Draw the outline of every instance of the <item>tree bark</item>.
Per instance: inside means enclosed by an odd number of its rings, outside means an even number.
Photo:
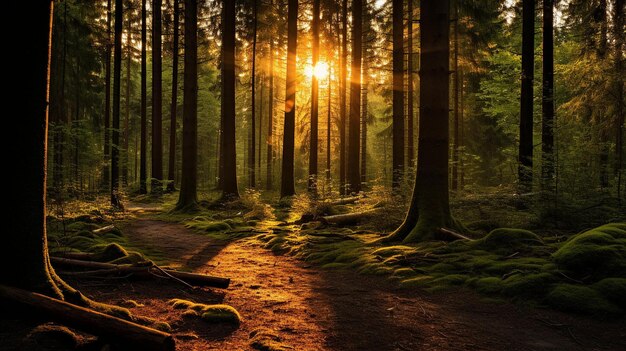
[[[615,171],[617,178],[617,197],[620,199],[626,195],[622,193],[623,162],[624,156],[624,126],[626,114],[626,110],[624,68],[624,38],[625,28],[624,15],[626,4],[626,0],[615,0],[613,6],[613,22],[615,57],[614,56],[615,81],[615,96],[617,97],[616,106],[617,123],[616,128],[616,146]]]
[[[146,5],[147,0],[142,0],[141,25],[141,111],[140,134],[140,165],[139,194],[147,194],[147,55],[146,51],[147,37],[147,3]]]
[[[522,29],[522,61],[521,84],[520,123],[520,135],[518,159],[518,192],[521,194],[532,191],[533,167],[533,91],[534,69],[534,35],[535,7],[535,0],[523,0]]]
[[[294,165],[295,133],[296,90],[297,78],[296,66],[297,44],[297,34],[298,0],[288,0],[288,47],[287,60],[285,104],[284,126],[283,139],[283,149],[281,183],[281,198],[295,195]]]
[[[248,158],[249,180],[249,188],[255,188],[256,184],[256,105],[256,63],[257,41],[258,15],[258,5],[257,0],[253,0],[253,34],[252,57],[251,88],[251,129]]]
[[[359,155],[360,149],[360,113],[361,105],[360,101],[361,93],[361,76],[362,54],[362,28],[363,0],[353,0],[352,7],[352,30],[351,34],[352,40],[352,54],[350,88],[350,105],[349,128],[348,157],[348,172],[349,190],[352,194],[361,192],[360,159]]]
[[[403,26],[404,13],[403,0],[393,0],[392,4],[393,18],[393,49],[392,53],[393,69],[393,112],[392,133],[393,137],[392,152],[392,187],[397,190],[401,184],[404,167],[404,88],[404,24]]]
[[[122,173],[121,171],[122,183],[125,187],[128,185],[129,154],[129,138],[130,132],[129,128],[130,114],[131,72],[131,65],[132,61],[131,57],[132,53],[131,38],[132,38],[131,25],[132,24],[131,17],[131,5],[130,2],[127,6],[128,12],[127,17],[126,44],[126,71],[125,94],[125,114],[124,119],[123,142],[124,143],[123,150],[123,160],[121,163]]]
[[[223,128],[221,157],[223,166],[223,181],[222,198],[225,199],[238,198],[239,196],[237,181],[236,162],[235,107],[235,34],[236,5],[234,1],[224,0],[222,7],[222,101],[221,117],[223,122]]]
[[[114,61],[113,84],[113,104],[112,127],[112,144],[111,157],[112,161],[111,172],[111,205],[116,208],[123,208],[121,201],[121,195],[119,191],[120,181],[119,177],[120,165],[120,113],[121,101],[120,97],[121,87],[121,60],[123,16],[123,0],[115,0],[115,13],[114,36]]]
[[[173,17],[173,36],[172,59],[172,86],[170,112],[169,159],[168,157],[168,178],[167,191],[171,192],[176,190],[175,184],[176,166],[176,143],[177,129],[178,83],[178,70],[179,48],[179,0],[174,0],[173,3],[174,8]]]
[[[339,179],[340,195],[344,195],[347,191],[346,184],[346,137],[347,115],[347,103],[346,99],[347,81],[347,24],[348,20],[347,16],[348,0],[343,0],[342,5],[342,27],[341,32],[342,42],[340,66],[340,87],[339,91],[340,99],[340,111],[339,134]]]
[[[310,128],[309,157],[308,191],[313,194],[317,193],[318,159],[319,119],[319,84],[318,77],[312,73],[311,92]],[[314,74],[319,60],[319,34],[320,12],[320,0],[313,0],[313,4],[312,23],[311,27],[312,31],[312,68]]]
[[[420,4],[421,21],[420,40],[422,47],[420,51],[420,117],[416,179],[410,206],[403,224],[385,240],[394,241],[413,242],[435,239],[440,235],[438,229],[442,227],[456,229],[457,225],[450,213],[448,193],[449,113],[449,68],[450,50],[449,46],[450,16],[449,0],[423,1]]]
[[[543,81],[542,90],[542,180],[542,194],[546,196],[551,196],[555,189],[554,178],[555,171],[554,148],[554,78],[554,45],[553,20],[554,0],[543,0],[543,68],[542,77]]]
[[[454,23],[454,84],[453,88],[454,92],[454,110],[453,114],[454,122],[454,135],[452,147],[452,175],[451,186],[453,191],[457,191],[458,186],[459,140],[459,51],[458,39],[459,21],[459,0],[454,0],[454,4],[455,18],[453,19]]]
[[[274,39],[270,38],[270,44],[269,51],[270,49],[269,62],[269,74],[268,119],[267,144],[267,155],[266,178],[266,190],[272,190],[273,186],[272,168],[273,162],[273,140],[274,106]],[[272,11],[274,10],[273,5],[273,0],[270,0],[270,6]]]
[[[162,5],[162,0],[152,0],[152,7],[153,14],[152,23],[152,117],[152,133],[151,166],[152,170],[151,179],[151,192],[158,195],[162,193],[163,169],[162,161],[163,156],[162,143],[162,13],[161,9]]]
[[[185,17],[184,26],[184,33],[185,37],[184,46],[184,63],[183,116],[183,149],[181,187],[179,195],[179,199],[176,207],[179,210],[189,211],[197,209],[197,107],[198,84],[197,63],[197,0],[185,0],[185,6],[184,13]]]
[[[408,105],[407,129],[407,158],[409,167],[415,167],[415,160],[414,123],[414,88],[413,71],[414,67],[413,46],[413,18],[414,14],[413,7],[413,0],[408,0],[408,69],[407,67],[408,75],[408,92],[407,90],[408,97],[407,101]]]
[[[103,156],[104,154],[103,183],[108,189],[110,182],[110,150],[111,152],[110,142],[111,98],[111,46],[112,48],[111,40],[112,0],[107,0],[107,38],[105,54],[105,97],[104,120],[104,140],[103,145],[104,149]],[[55,144],[55,152],[56,150],[56,142]]]

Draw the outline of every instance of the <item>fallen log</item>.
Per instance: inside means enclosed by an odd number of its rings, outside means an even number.
[[[360,221],[374,215],[381,213],[383,209],[377,208],[359,212],[343,214],[327,216],[322,217],[319,219],[322,223],[329,224],[341,225],[352,224]]]
[[[55,265],[61,265],[66,266],[88,268],[96,270],[109,270],[120,273],[130,273],[145,276],[151,276],[155,274],[152,272],[154,265],[139,266],[135,265],[119,265],[115,264],[89,261],[85,261],[58,257],[50,257],[51,262]],[[200,274],[184,272],[168,269],[161,270],[176,278],[183,280],[187,283],[194,285],[206,286],[218,288],[228,288],[230,282],[230,278],[226,278]]]
[[[159,350],[166,351],[175,350],[175,341],[170,334],[98,312],[40,294],[16,288],[0,285],[0,298],[5,299],[25,305],[45,315],[54,321],[90,334],[121,342],[142,350]]]
[[[362,197],[356,196],[352,197],[347,197],[335,200],[331,200],[326,202],[331,206],[342,205],[352,204],[356,202],[361,199],[362,199]]]
[[[441,227],[443,228],[438,228],[438,232],[439,238],[445,241],[465,240],[472,241],[474,240],[464,235],[454,231],[450,229],[445,228]]]
[[[116,229],[117,228],[113,225],[110,225],[96,229],[91,232],[94,234],[104,234],[112,231]]]

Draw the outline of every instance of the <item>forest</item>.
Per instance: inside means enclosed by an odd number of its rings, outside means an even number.
[[[6,13],[22,20],[8,31],[5,127],[9,225],[0,244],[0,350],[261,350],[626,350],[626,172],[624,140],[626,108],[626,0],[43,0],[7,2]]]

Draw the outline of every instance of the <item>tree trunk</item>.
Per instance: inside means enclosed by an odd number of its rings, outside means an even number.
[[[457,225],[450,214],[448,193],[449,101],[449,57],[450,53],[449,42],[449,0],[421,1],[420,60],[421,64],[420,77],[420,117],[416,179],[410,206],[404,222],[396,231],[386,238],[386,240],[401,240],[405,242],[411,242],[435,239],[439,234],[438,228],[445,227],[455,229]]]
[[[178,83],[178,69],[179,47],[179,0],[174,0],[173,5],[174,6],[173,33],[172,64],[172,87],[170,111],[170,125],[169,148],[168,171],[168,178],[167,191],[170,192],[175,191],[176,159],[176,147],[177,125],[177,115]]]
[[[112,127],[112,144],[111,157],[112,161],[111,174],[111,205],[116,208],[122,208],[121,197],[119,190],[120,181],[119,176],[120,164],[119,166],[120,156],[120,116],[121,98],[120,100],[121,86],[122,37],[123,17],[123,0],[115,0],[115,16],[114,39],[114,57],[113,88],[113,104]]]
[[[403,0],[393,0],[392,4],[393,18],[393,50],[392,54],[393,68],[393,120],[392,133],[393,137],[392,166],[392,185],[394,189],[398,189],[401,184],[404,167],[404,68],[404,43],[403,39],[404,27],[403,23],[404,13]]]
[[[140,134],[140,165],[139,194],[147,194],[147,55],[146,51],[147,37],[147,23],[146,19],[147,15],[147,0],[142,0],[141,25],[141,111]]]
[[[151,166],[152,170],[151,179],[151,192],[155,194],[162,193],[163,168],[162,161],[163,154],[162,147],[162,13],[161,9],[162,5],[162,0],[152,0],[152,7],[153,14],[152,23],[152,117],[152,133]]]
[[[347,103],[346,99],[347,81],[347,24],[348,20],[347,7],[347,0],[343,0],[342,5],[342,27],[341,31],[342,41],[340,68],[340,87],[339,91],[340,99],[340,111],[339,134],[339,184],[340,195],[344,195],[346,192],[346,133],[347,119]]]
[[[297,44],[297,38],[298,0],[288,0],[288,48],[287,59],[286,82],[283,146],[282,168],[281,181],[281,198],[295,195],[294,165],[295,133],[296,90],[297,77],[296,66]]]
[[[236,161],[235,106],[235,31],[236,7],[234,1],[224,0],[222,7],[222,87],[222,112],[223,129],[221,157],[223,160],[222,198],[239,198],[237,182]]]
[[[327,114],[327,123],[326,158],[327,163],[326,168],[326,179],[329,195],[331,192],[331,144],[331,136],[332,126],[331,122],[332,102],[332,87],[331,85],[332,67],[329,67],[328,82],[328,91]],[[330,61],[330,53],[329,55],[329,63]]]
[[[551,196],[555,189],[554,179],[555,169],[554,156],[553,152],[554,146],[554,64],[554,45],[553,22],[553,14],[554,4],[553,0],[543,0],[543,68],[542,77],[543,81],[542,96],[542,180],[542,195]]]
[[[361,190],[360,165],[359,159],[360,145],[360,115],[361,75],[362,53],[362,26],[363,0],[353,0],[352,7],[352,30],[351,34],[352,40],[352,54],[350,88],[350,105],[349,128],[348,157],[348,170],[349,192],[358,194]]]
[[[616,106],[617,125],[616,126],[616,146],[615,171],[617,178],[617,196],[620,200],[624,195],[622,191],[623,164],[624,152],[624,127],[626,111],[625,105],[626,105],[624,88],[625,84],[624,75],[624,35],[625,31],[624,14],[626,5],[626,1],[622,0],[615,0],[613,7],[614,12],[613,17],[614,42],[615,48],[614,66],[615,72],[615,96],[617,97]]]
[[[257,43],[258,13],[258,5],[257,0],[253,0],[253,34],[252,57],[251,88],[251,130],[248,156],[249,182],[249,187],[253,189],[256,185],[256,159],[255,161],[256,153],[256,59]]]
[[[453,191],[458,190],[458,166],[459,150],[458,152],[459,144],[459,52],[458,38],[459,22],[459,0],[454,0],[454,8],[455,12],[454,25],[454,78],[454,84],[453,88],[454,92],[454,110],[453,114],[454,122],[454,135],[452,147],[452,177],[451,186]]]
[[[185,0],[184,15],[185,15],[184,28],[185,41],[184,42],[184,84],[183,95],[183,149],[181,186],[178,202],[176,208],[180,210],[188,211],[197,209],[197,113],[198,85],[197,62],[197,0]]]
[[[523,0],[522,59],[521,86],[520,121],[520,135],[518,161],[518,193],[522,194],[532,191],[533,169],[533,101],[534,59],[534,32],[535,10],[535,0]]]
[[[409,167],[415,167],[415,160],[414,123],[414,88],[413,71],[414,67],[413,50],[413,18],[414,14],[413,7],[413,0],[408,0],[408,66],[407,70],[408,76],[408,92],[407,90],[408,98],[407,137],[407,158]]]
[[[308,191],[315,195],[317,191],[318,156],[319,122],[319,84],[318,77],[314,74],[319,60],[319,35],[320,13],[320,0],[313,0],[312,29],[312,68],[313,72],[312,76],[311,89],[310,131],[309,156]]]
[[[362,106],[361,121],[361,148],[360,152],[361,166],[361,182],[365,184],[367,181],[367,130],[368,108],[368,59],[366,45],[363,45],[363,58],[364,56],[362,71],[362,75],[363,79],[362,86],[361,102]]]
[[[110,111],[111,103],[111,48],[111,32],[112,2],[111,0],[107,0],[107,38],[105,54],[105,97],[104,120],[104,140],[103,145],[104,149],[103,153],[104,157],[103,176],[102,180],[104,185],[108,188],[110,181],[110,129],[111,109]],[[57,147],[55,142],[55,153]]]
[[[128,6],[126,38],[126,53],[127,57],[126,64],[125,100],[125,114],[123,136],[123,161],[121,162],[122,172],[122,184],[127,187],[128,183],[129,153],[129,138],[130,132],[129,128],[130,114],[130,103],[131,69],[132,60],[131,59],[132,51],[131,40],[132,36],[131,27],[132,22],[131,19],[131,5],[129,2]]]
[[[270,38],[269,74],[268,120],[267,145],[267,155],[266,178],[266,190],[272,190],[273,186],[272,168],[273,158],[273,134],[274,112],[274,39]],[[270,1],[270,6],[273,12],[273,0]]]

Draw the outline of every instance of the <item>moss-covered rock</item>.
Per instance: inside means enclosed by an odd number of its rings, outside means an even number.
[[[482,239],[476,240],[473,244],[474,247],[503,254],[511,254],[520,251],[528,251],[534,246],[540,246],[544,245],[542,239],[531,231],[521,229],[505,228],[500,228],[492,231]]]
[[[557,309],[565,311],[596,315],[606,315],[613,316],[623,314],[623,310],[609,301],[598,291],[587,286],[567,284],[559,284],[547,295],[546,302],[551,306]]]
[[[45,324],[36,327],[27,335],[20,346],[19,350],[34,351],[59,350],[74,350],[77,346],[79,341],[77,335],[67,328],[65,327],[52,324]]]
[[[123,247],[116,243],[110,243],[110,244],[103,246],[98,245],[92,248],[98,251],[94,253],[93,258],[95,261],[104,262],[108,262],[124,257],[128,256],[128,253]]]
[[[240,315],[237,310],[230,306],[222,304],[216,305],[208,305],[202,310],[201,317],[204,321],[211,323],[228,323],[238,325],[240,324],[242,320]]]
[[[559,268],[564,269],[579,277],[590,276],[596,281],[606,277],[610,277],[615,276],[622,277],[626,276],[626,230],[623,224],[618,223],[604,225],[574,236],[556,251],[552,256]]]
[[[519,273],[521,274],[515,274],[503,280],[503,288],[502,290],[504,294],[514,297],[527,297],[532,298],[544,296],[550,288],[552,284],[556,282],[557,278],[553,275],[549,273],[541,273],[525,274]]]
[[[168,304],[175,308],[176,309],[187,309],[192,307],[195,303],[191,301],[182,299],[172,299],[168,301]]]

